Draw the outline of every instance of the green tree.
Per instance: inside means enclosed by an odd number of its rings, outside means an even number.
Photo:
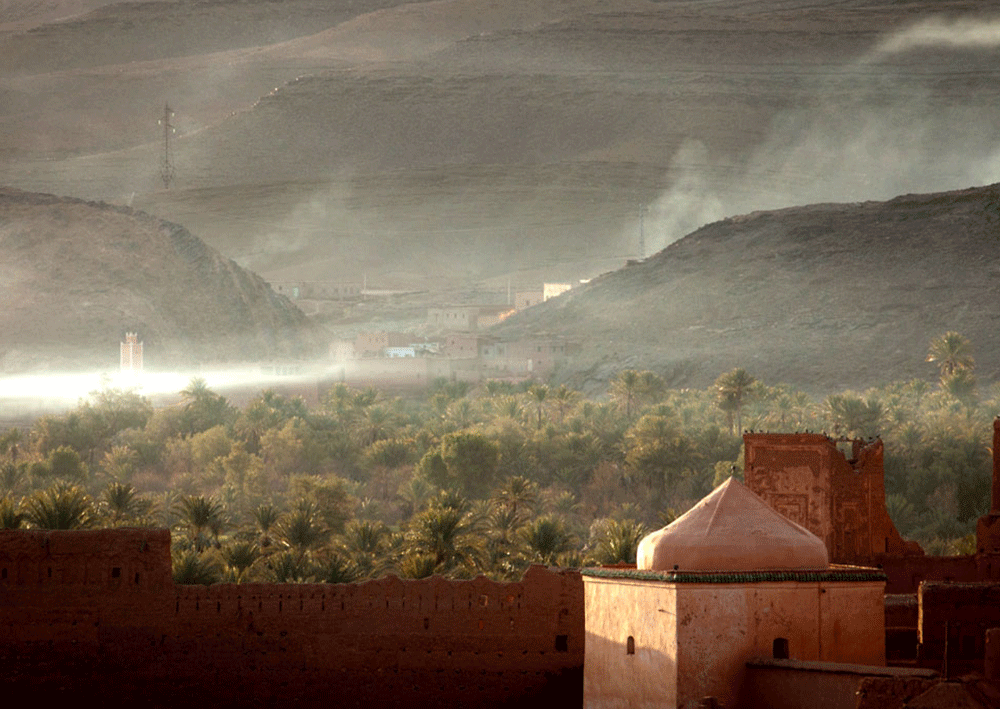
[[[131,484],[114,481],[103,491],[100,507],[103,516],[109,521],[112,526],[120,526],[126,523],[134,524],[145,522],[152,511],[153,505],[152,501],[141,497]]]
[[[743,409],[747,402],[755,393],[754,387],[757,380],[742,368],[737,368],[718,377],[715,383],[717,398],[717,406],[726,414],[730,429],[730,433],[742,434],[742,415]]]
[[[20,529],[25,520],[26,514],[19,503],[14,501],[9,495],[0,498],[0,529]]]
[[[191,550],[174,552],[172,574],[174,583],[181,585],[203,585],[208,586],[222,581],[222,574],[218,564],[211,558]]]
[[[462,509],[463,505],[435,504],[413,517],[406,536],[408,554],[428,555],[433,558],[435,571],[441,573],[467,575],[481,569],[485,555],[480,539],[481,533],[479,522],[473,515]]]
[[[180,498],[175,508],[180,519],[188,528],[189,537],[194,544],[197,552],[201,552],[206,546],[205,532],[211,530],[213,526],[221,522],[223,511],[221,503],[215,497],[206,497],[202,495],[190,495]]]
[[[473,497],[484,497],[493,486],[497,470],[499,451],[497,444],[486,435],[470,431],[463,431],[446,435],[441,441],[441,457],[447,469],[449,477],[457,482],[466,494]]]
[[[591,536],[591,545],[594,557],[599,563],[604,564],[635,563],[639,543],[646,534],[647,530],[643,523],[632,519],[615,520],[611,519],[601,520],[592,527]]]
[[[523,539],[529,551],[529,555],[532,560],[551,565],[555,563],[558,555],[571,549],[573,541],[564,524],[559,518],[547,517],[542,517],[527,525],[522,532]]]
[[[942,382],[961,370],[972,370],[975,365],[972,350],[971,342],[961,334],[954,331],[949,331],[932,339],[926,359],[927,362],[935,363],[938,367]]]
[[[26,517],[32,526],[42,529],[59,530],[81,529],[93,526],[95,519],[95,511],[90,497],[78,486],[60,482],[45,490],[38,491],[23,501]]]

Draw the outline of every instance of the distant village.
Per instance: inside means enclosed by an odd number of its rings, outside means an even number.
[[[488,379],[515,381],[546,378],[578,350],[579,344],[554,335],[507,340],[486,333],[488,329],[516,313],[561,295],[573,288],[573,283],[545,283],[538,289],[508,291],[505,303],[443,304],[428,308],[426,318],[416,332],[381,330],[362,330],[352,338],[334,339],[329,346],[329,359],[337,365],[340,381],[357,385],[372,384],[402,388],[423,387],[437,379],[472,382]],[[343,304],[391,295],[395,292],[370,289],[362,283],[311,282],[274,282],[271,288],[299,304],[304,301],[320,308],[325,304]]]

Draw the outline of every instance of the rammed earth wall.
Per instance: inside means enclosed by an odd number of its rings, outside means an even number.
[[[519,583],[498,583],[482,578],[466,581],[406,580],[390,577],[359,584],[174,586],[170,577],[169,532],[156,530],[106,530],[90,532],[0,532],[0,653],[3,657],[2,679],[27,697],[88,694],[109,703],[175,706],[196,696],[227,706],[333,703],[337,706],[515,706],[529,700],[581,705],[584,640],[582,583],[579,573],[531,567]]]

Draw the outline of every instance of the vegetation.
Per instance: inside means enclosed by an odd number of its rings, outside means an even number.
[[[887,506],[903,536],[920,541],[929,553],[956,553],[966,548],[977,517],[985,512],[990,500],[992,419],[1000,406],[1000,388],[984,388],[975,377],[971,344],[958,333],[947,333],[929,343],[927,381],[895,382],[863,392],[835,392],[820,401],[786,386],[761,382],[743,368],[724,373],[706,390],[670,390],[656,373],[624,370],[613,379],[605,396],[592,400],[564,385],[491,381],[478,388],[438,381],[422,396],[395,399],[377,391],[334,386],[316,406],[267,390],[239,410],[196,378],[182,393],[181,405],[157,410],[135,392],[106,389],[68,413],[39,419],[31,428],[0,431],[0,527],[67,529],[101,526],[168,526],[173,530],[175,578],[184,584],[226,581],[349,582],[383,575],[518,578],[530,563],[570,565],[633,562],[638,542],[646,532],[670,521],[742,465],[741,430],[826,431],[835,436],[884,438]]]

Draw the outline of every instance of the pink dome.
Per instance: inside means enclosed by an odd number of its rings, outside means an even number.
[[[735,478],[730,478],[673,523],[646,536],[639,544],[637,556],[637,569],[667,571],[677,569],[681,571],[741,571],[799,569],[826,569],[829,565],[827,549],[820,538],[777,512]]]

